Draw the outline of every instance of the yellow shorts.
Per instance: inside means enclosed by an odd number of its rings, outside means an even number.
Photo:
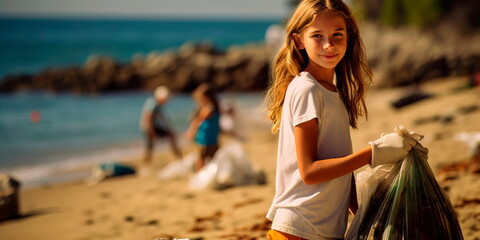
[[[267,234],[268,239],[271,240],[307,240],[307,239],[299,237],[286,233],[285,233],[271,229],[270,229]]]

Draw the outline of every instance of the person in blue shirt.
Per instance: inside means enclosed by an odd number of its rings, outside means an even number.
[[[214,89],[208,83],[204,83],[200,85],[193,91],[192,96],[195,101],[197,106],[197,110],[185,135],[187,139],[196,141],[194,142],[199,145],[199,157],[197,160],[195,167],[196,171],[200,170],[206,163],[212,159],[219,147],[218,140],[220,132],[220,114],[219,103]]]
[[[176,157],[180,159],[183,157],[182,153],[177,143],[176,135],[167,118],[163,111],[163,106],[169,101],[169,89],[164,86],[160,86],[155,89],[153,96],[148,98],[145,102],[143,107],[141,120],[140,123],[140,127],[145,137],[145,153],[143,163],[148,168],[152,163],[152,154],[156,138],[157,139],[163,139],[167,138]]]

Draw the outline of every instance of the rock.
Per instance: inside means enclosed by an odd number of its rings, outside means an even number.
[[[473,31],[467,36],[455,34],[445,35],[440,35],[434,32],[424,31],[421,32],[411,28],[401,28],[397,29],[383,28],[367,22],[361,29],[362,35],[367,52],[368,61],[374,72],[374,86],[379,87],[389,87],[404,86],[414,84],[436,78],[441,78],[450,76],[471,75],[480,70],[480,31]]]
[[[17,75],[9,75],[4,78],[0,83],[0,91],[7,92],[21,91],[30,90],[32,89],[32,86],[33,76],[28,74],[21,74]]]
[[[187,42],[178,49],[161,52],[151,52],[145,56],[138,54],[134,55],[129,63],[120,63],[109,57],[94,55],[88,58],[83,66],[46,69],[35,75],[10,75],[0,81],[0,91],[4,92],[42,90],[58,92],[69,91],[84,93],[97,93],[128,90],[153,90],[159,85],[165,85],[178,92],[190,92],[202,82],[211,82],[221,91],[264,91],[268,84],[270,64],[275,48],[266,44],[256,45],[234,46],[224,51],[217,50],[211,42]],[[364,24],[361,31],[367,51],[368,60],[374,72],[374,87],[390,87],[410,85],[435,78],[460,75],[472,75],[480,71],[480,32],[467,37],[461,36],[462,44],[458,44],[459,36],[440,37],[431,34],[421,33],[412,29],[395,29],[381,28],[372,24]]]

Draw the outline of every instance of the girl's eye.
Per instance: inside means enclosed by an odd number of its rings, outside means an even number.
[[[343,33],[335,33],[333,36],[337,38],[340,38],[344,36]]]
[[[315,34],[311,36],[313,37],[311,38],[320,38],[323,36],[319,34]]]

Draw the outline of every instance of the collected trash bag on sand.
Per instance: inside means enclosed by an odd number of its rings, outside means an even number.
[[[157,173],[157,178],[161,180],[166,180],[179,178],[187,176],[193,173],[195,167],[195,163],[198,157],[198,153],[197,152],[193,152],[188,155],[184,156],[182,160],[174,161],[173,161],[168,164]]]
[[[346,240],[371,239],[463,239],[463,237],[457,216],[448,197],[443,191],[435,179],[434,175],[428,164],[428,150],[418,143],[403,161],[397,164],[381,165],[375,168],[368,168],[364,171],[357,174],[357,196],[359,208],[346,234]],[[399,134],[419,141],[424,137],[415,133],[409,133],[405,128],[401,127],[394,130]]]
[[[213,189],[223,189],[229,187],[238,185],[259,184],[265,184],[265,177],[263,172],[253,167],[240,143],[234,142],[217,150],[211,161],[209,162],[190,179],[190,189],[194,190]]]

